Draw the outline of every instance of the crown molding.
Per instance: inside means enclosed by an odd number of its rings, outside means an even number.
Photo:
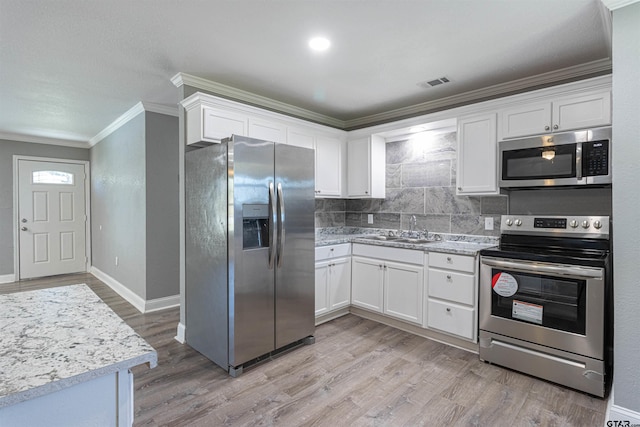
[[[102,140],[120,128],[141,113],[145,112],[152,112],[178,117],[178,108],[169,106],[141,101],[136,104],[126,112],[120,116],[104,129],[89,140],[88,143],[89,147],[93,147]]]
[[[488,87],[418,104],[360,118],[346,121],[345,130],[350,130],[419,115],[430,112],[481,101],[487,99],[503,96],[539,86],[549,85],[568,80],[576,80],[589,75],[610,73],[612,68],[612,59],[603,59],[567,68]]]
[[[298,107],[226,85],[195,76],[183,73],[179,73],[170,79],[176,87],[180,87],[184,85],[207,91],[216,95],[281,113],[344,130],[345,125],[345,121],[321,114],[302,108]]]
[[[637,2],[640,1],[640,0],[601,0],[601,1],[608,9],[613,11],[614,10],[624,7]]]
[[[20,134],[0,132],[0,139],[4,140],[22,142],[42,144],[61,146],[75,148],[81,148],[86,149],[90,148],[88,142],[82,141],[73,141],[55,138],[37,136]]]

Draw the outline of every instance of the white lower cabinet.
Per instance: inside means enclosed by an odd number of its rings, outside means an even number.
[[[351,300],[351,269],[350,244],[342,244],[316,248],[315,281],[315,315],[320,316],[342,308],[348,307]]]
[[[477,302],[478,294],[477,257],[473,256],[441,253],[429,253],[427,297],[425,301],[427,315],[424,323],[424,327],[437,330],[475,342],[477,341]]]
[[[424,252],[406,249],[354,244],[352,263],[352,292],[351,305],[363,308],[413,323],[422,324],[424,279],[423,281],[424,270],[423,266]]]

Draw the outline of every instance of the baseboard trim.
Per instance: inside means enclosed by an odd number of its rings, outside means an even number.
[[[622,424],[625,425],[640,425],[640,413],[623,407],[612,404],[607,419],[609,421],[622,421],[629,422],[629,424]]]
[[[148,313],[163,310],[165,309],[179,307],[180,305],[180,294],[176,295],[149,300],[145,301],[145,313]]]
[[[106,273],[91,265],[89,272],[103,282],[142,313],[145,313],[145,300],[136,294],[124,285]]]
[[[176,295],[149,300],[145,300],[136,294],[124,285],[109,275],[100,270],[94,266],[90,266],[89,272],[105,283],[108,286],[131,304],[139,311],[142,313],[147,313],[176,307],[180,305],[180,295]]]
[[[15,274],[8,274],[6,275],[0,275],[0,284],[3,284],[15,282],[16,280]]]
[[[182,344],[184,344],[186,340],[185,338],[186,330],[186,329],[184,324],[180,322],[178,325],[177,329],[177,333],[175,337],[176,340]]]

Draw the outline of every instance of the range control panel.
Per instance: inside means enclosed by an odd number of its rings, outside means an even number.
[[[575,237],[584,236],[594,238],[609,238],[610,216],[552,216],[530,215],[503,215],[501,218],[501,233],[506,234],[554,235],[575,236]]]

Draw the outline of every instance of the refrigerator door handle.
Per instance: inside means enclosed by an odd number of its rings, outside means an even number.
[[[278,182],[277,187],[278,211],[279,216],[277,244],[278,248],[277,261],[277,267],[281,267],[283,255],[285,240],[285,205],[282,184]]]
[[[275,197],[274,183],[269,181],[269,209],[270,213],[269,218],[269,241],[268,264],[268,268],[273,269],[275,260],[276,252],[276,235],[275,226],[277,222],[277,215]]]

